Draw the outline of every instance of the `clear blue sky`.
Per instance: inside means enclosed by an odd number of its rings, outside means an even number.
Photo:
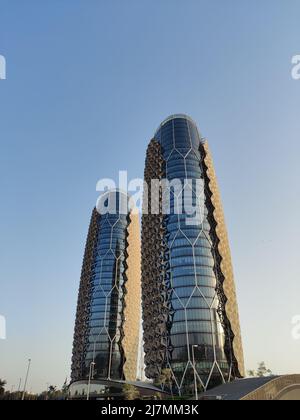
[[[0,313],[7,317],[8,339],[0,342],[0,375],[17,387],[19,376],[24,378],[27,357],[33,359],[29,385],[34,391],[45,389],[47,382],[60,386],[69,375],[74,321],[81,266],[90,214],[97,197],[95,186],[100,177],[117,177],[119,169],[128,170],[131,177],[142,177],[146,146],[161,120],[173,113],[186,113],[196,120],[203,135],[209,139],[220,184],[231,243],[238,294],[247,368],[252,368],[263,359],[275,373],[300,372],[300,341],[293,341],[291,335],[291,318],[300,312],[299,220],[300,206],[300,117],[300,82],[291,78],[291,57],[300,53],[300,0],[44,0],[0,0],[0,53],[7,59],[7,80],[0,82],[0,238]]]

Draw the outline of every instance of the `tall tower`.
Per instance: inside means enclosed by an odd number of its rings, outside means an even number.
[[[137,373],[140,323],[140,305],[141,295],[140,272],[140,242],[139,219],[138,214],[132,211],[119,211],[128,207],[128,197],[118,191],[113,191],[102,197],[102,203],[110,201],[114,203],[115,211],[109,211],[105,214],[100,214],[94,209],[91,220],[85,251],[78,300],[73,350],[71,382],[87,380],[92,370],[92,380],[136,380]]]
[[[144,195],[144,212],[142,222],[142,285],[144,338],[146,373],[147,377],[156,379],[163,368],[168,368],[172,371],[174,387],[180,392],[191,391],[195,380],[199,389],[205,390],[218,384],[244,376],[244,364],[238,310],[229,245],[218,186],[207,142],[202,139],[193,120],[185,115],[175,115],[168,118],[161,124],[147,150],[145,173],[145,181],[148,187]],[[197,214],[191,220],[191,214],[185,209],[193,204]],[[153,180],[160,180],[158,191],[154,194]],[[166,193],[169,193],[169,211],[166,205]],[[200,190],[196,188],[194,184],[200,185]],[[182,186],[178,189],[178,180]]]

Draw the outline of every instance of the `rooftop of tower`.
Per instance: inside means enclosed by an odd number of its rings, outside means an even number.
[[[175,114],[171,115],[164,120],[163,121],[155,132],[154,138],[155,137],[161,128],[170,121],[177,119],[184,119],[190,122],[197,128],[197,129],[199,133],[198,127],[196,123],[191,117],[186,114],[182,114]]]

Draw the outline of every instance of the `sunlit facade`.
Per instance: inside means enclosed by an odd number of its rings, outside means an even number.
[[[229,247],[221,203],[213,166],[207,143],[200,135],[195,123],[186,115],[176,115],[169,118],[161,124],[148,148],[146,161],[145,178],[149,188],[144,197],[144,212],[142,224],[142,267],[143,319],[146,375],[150,378],[157,378],[164,367],[172,370],[174,387],[179,393],[191,391],[196,379],[198,390],[205,390],[221,383],[244,375],[244,365],[238,312]],[[165,200],[162,192],[156,204],[159,208],[158,214],[151,214],[154,199],[150,188],[152,179],[173,181],[178,178],[182,183],[182,191],[170,189],[170,214],[165,214]],[[186,196],[192,197],[191,203],[197,208],[196,216],[192,219],[185,209]],[[193,185],[195,180],[201,180],[202,190],[199,195]],[[184,194],[188,187],[191,191],[189,196]],[[179,208],[183,209],[180,215]],[[185,181],[191,180],[192,184]]]

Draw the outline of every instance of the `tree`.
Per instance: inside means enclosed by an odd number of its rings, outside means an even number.
[[[157,383],[158,385],[162,385],[164,387],[167,385],[170,389],[172,397],[173,399],[173,377],[171,369],[166,368],[162,370],[159,378]]]
[[[156,400],[162,400],[162,396],[161,393],[157,392],[158,393],[155,393],[153,397],[155,401]]]
[[[46,399],[53,400],[55,400],[58,396],[58,394],[57,387],[53,385],[50,385],[48,388],[47,392],[46,393]]]
[[[122,392],[123,390],[123,396],[125,400],[135,400],[139,398],[140,397],[140,393],[139,392],[135,386],[129,384],[125,384],[123,387]]]
[[[257,371],[253,370],[248,371],[248,376],[253,377],[263,377],[272,376],[273,374],[271,370],[267,368],[265,362],[260,362],[258,366],[258,367]]]
[[[4,380],[0,379],[0,396],[3,396],[5,392],[5,385],[8,383]]]
[[[67,377],[62,387],[61,394],[62,392],[62,395],[66,397],[68,395],[69,389],[68,382]]]

